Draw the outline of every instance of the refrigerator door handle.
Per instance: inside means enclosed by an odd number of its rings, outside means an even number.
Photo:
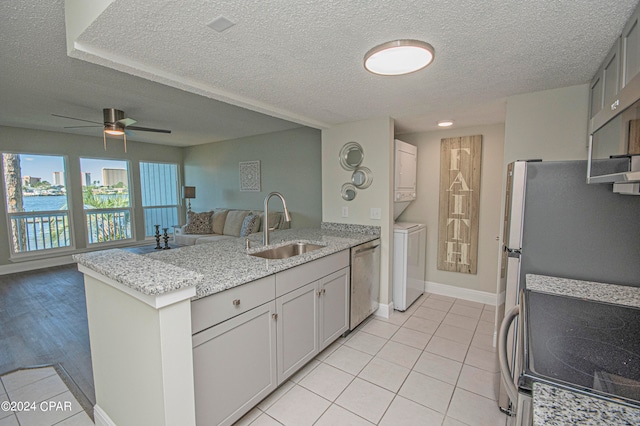
[[[498,353],[500,370],[505,389],[509,397],[514,405],[518,400],[518,391],[514,381],[514,379],[508,363],[507,346],[507,338],[509,329],[511,324],[520,312],[520,305],[516,305],[507,312],[501,324],[498,339]]]

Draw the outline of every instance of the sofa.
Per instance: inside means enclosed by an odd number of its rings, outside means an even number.
[[[188,245],[212,243],[225,239],[238,238],[243,238],[253,233],[262,232],[264,224],[264,211],[238,210],[221,208],[198,213],[187,211],[187,224],[174,229],[174,242],[179,245]],[[269,229],[284,229],[289,228],[290,224],[284,220],[283,212],[269,212]]]

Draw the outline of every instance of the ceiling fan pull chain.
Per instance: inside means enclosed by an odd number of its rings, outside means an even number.
[[[105,151],[107,150],[106,139],[106,133],[103,132],[104,145],[104,149]]]
[[[127,144],[126,133],[123,134],[124,146],[124,151],[126,154],[127,150]]]

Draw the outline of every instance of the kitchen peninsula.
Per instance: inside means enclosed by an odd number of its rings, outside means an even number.
[[[285,259],[266,259],[252,255],[265,249],[260,243],[261,233],[248,237],[251,248],[247,249],[245,239],[234,239],[139,255],[118,249],[75,255],[80,271],[85,274],[85,287],[96,395],[95,418],[96,424],[125,426],[143,424],[164,425],[231,424],[348,329],[349,249],[379,237],[379,228],[353,225],[323,224],[322,228],[285,230],[272,233],[272,248],[296,242],[318,245],[318,249]]]

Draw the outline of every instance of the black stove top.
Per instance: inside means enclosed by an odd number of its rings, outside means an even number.
[[[544,381],[631,404],[640,407],[640,309],[571,297],[526,290],[524,300],[524,372],[519,385],[526,390],[531,390],[532,381]]]

